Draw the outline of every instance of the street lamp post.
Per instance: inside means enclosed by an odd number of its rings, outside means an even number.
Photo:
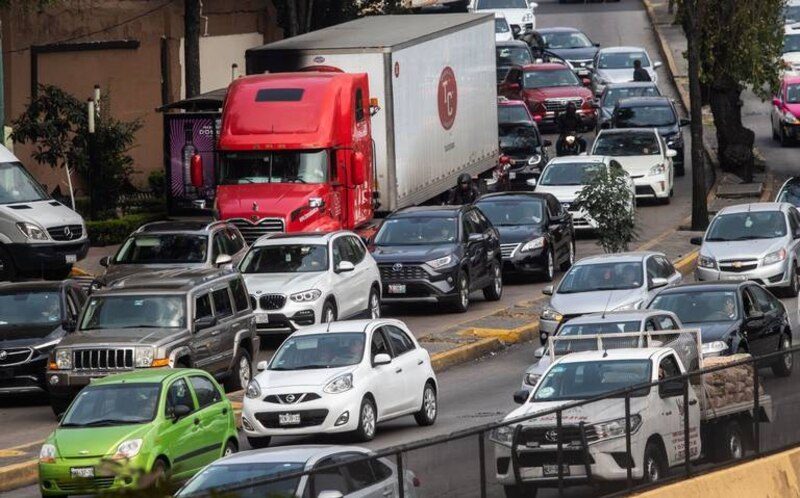
[[[97,104],[93,98],[89,98],[87,102],[87,122],[88,134],[87,138],[88,158],[88,174],[86,175],[87,185],[89,191],[90,209],[90,217],[92,220],[96,219],[97,209],[94,188],[94,182],[93,177],[95,173],[96,137],[95,131],[96,131]],[[95,86],[95,96],[99,96],[99,87]]]

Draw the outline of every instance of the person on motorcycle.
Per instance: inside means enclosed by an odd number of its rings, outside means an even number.
[[[447,203],[449,205],[464,205],[474,203],[480,195],[478,188],[473,183],[471,175],[467,173],[462,173],[458,178],[456,187],[450,190]]]
[[[642,67],[641,60],[637,59],[633,62],[634,67],[633,80],[635,82],[647,82],[652,81],[650,75],[647,70]]]
[[[574,102],[568,102],[565,112],[559,115],[556,120],[559,133],[559,137],[556,145],[558,157],[563,154],[565,146],[565,140],[568,135],[573,135],[578,143],[580,152],[586,151],[586,143],[584,138],[577,136],[583,125],[581,119],[577,114],[577,108]]]

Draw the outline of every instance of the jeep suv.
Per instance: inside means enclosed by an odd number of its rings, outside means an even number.
[[[497,301],[502,297],[502,258],[498,231],[476,206],[437,206],[410,207],[396,211],[387,217],[370,244],[370,250],[379,267],[383,288],[383,302],[448,302],[459,312],[465,312],[468,308],[471,292],[482,288],[486,300]]]
[[[239,273],[231,270],[205,269],[180,269],[141,274],[124,278],[90,296],[78,320],[76,332],[65,337],[52,354],[46,375],[53,410],[57,415],[63,412],[77,393],[94,379],[111,374],[142,368],[161,367],[190,367],[204,369],[225,382],[226,389],[233,390],[246,388],[251,376],[251,358],[260,349],[254,318],[244,280]]]

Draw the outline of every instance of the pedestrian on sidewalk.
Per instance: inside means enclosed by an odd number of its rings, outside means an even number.
[[[634,68],[633,81],[636,82],[648,82],[652,80],[649,74],[646,70],[642,68],[641,61],[642,60],[636,59],[633,64],[634,64]]]

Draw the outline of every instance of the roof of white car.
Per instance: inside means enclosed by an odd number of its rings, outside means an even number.
[[[800,23],[797,22],[785,25],[785,34],[795,34],[800,33]]]
[[[652,251],[638,251],[634,252],[629,252],[609,254],[604,254],[582,258],[575,263],[575,265],[597,264],[604,263],[624,262],[643,261],[647,256],[657,255],[664,256],[663,253]]]
[[[617,46],[615,47],[609,47],[603,48],[598,52],[607,53],[615,53],[640,52],[647,52],[645,48],[641,47],[631,46]]]
[[[308,232],[286,233],[281,232],[269,233],[262,236],[252,245],[256,247],[263,246],[289,244],[326,244],[333,237],[340,234],[345,233],[352,235],[357,235],[348,231],[341,230],[332,232]]]
[[[602,162],[608,165],[612,157],[601,155],[580,155],[576,156],[563,156],[552,158],[548,163],[548,165],[553,164],[561,164],[565,163],[569,164],[580,163],[593,163]]]
[[[330,324],[324,323],[300,329],[292,334],[294,336],[316,334],[324,334],[362,332],[366,331],[369,326],[375,322],[386,323],[400,322],[396,320],[384,319],[363,319],[359,320],[352,320],[331,322]]]
[[[6,147],[2,146],[0,146],[0,162],[17,162],[18,160]]]
[[[719,211],[718,215],[749,212],[779,211],[791,206],[790,204],[777,202],[766,202],[764,203],[758,203],[742,204],[726,207]]]
[[[668,315],[675,317],[674,313],[667,311],[651,309],[645,310],[619,311],[612,311],[604,313],[593,313],[580,316],[569,320],[569,325],[581,324],[614,323],[625,321],[640,321],[655,315]]]
[[[575,363],[591,361],[607,361],[637,359],[648,359],[655,355],[665,351],[674,351],[670,348],[622,348],[618,349],[610,349],[598,351],[591,351],[571,353],[562,357],[553,364]]]
[[[213,463],[216,464],[223,464],[279,463],[305,463],[313,458],[317,459],[334,453],[353,452],[367,454],[372,453],[368,450],[360,447],[352,446],[330,445],[299,445],[295,446],[287,446],[275,447],[237,453],[231,455]]]

